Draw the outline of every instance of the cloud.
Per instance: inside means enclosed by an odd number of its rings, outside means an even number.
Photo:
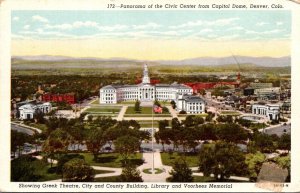
[[[23,28],[23,29],[28,30],[30,27],[30,25],[25,25]]]
[[[110,31],[108,32],[114,31],[123,30],[128,28],[128,26],[124,25],[116,24],[118,25],[108,26],[102,26],[97,23],[98,22],[90,21],[76,21],[70,24],[68,23],[66,23],[56,25],[52,25],[48,24],[44,26],[47,29],[65,30],[70,30],[82,28],[94,28],[100,31]]]
[[[148,23],[144,25],[133,25],[133,29],[156,29],[162,26],[156,23],[151,22],[149,23]]]
[[[48,19],[47,19],[43,17],[38,15],[34,15],[33,17],[32,15],[32,20],[35,21],[41,22],[44,23],[48,23],[49,22]]]
[[[279,26],[285,24],[282,22],[276,22],[276,25]]]
[[[255,26],[263,26],[269,24],[265,22],[259,22],[255,24],[257,25]]]
[[[257,34],[262,35],[275,34],[280,33],[286,30],[278,29],[273,29],[275,30],[264,31],[260,32],[251,30],[247,30],[246,33],[247,34]]]
[[[222,40],[226,41],[229,40],[233,40],[240,37],[240,35],[238,34],[231,34],[233,35],[223,36],[216,38],[216,40]]]
[[[232,24],[233,22],[239,20],[239,18],[227,18],[225,19],[221,19],[214,21],[208,22],[208,25],[213,26],[224,26]]]
[[[128,26],[124,25],[116,24],[118,25],[108,26],[98,26],[97,28],[101,31],[108,31],[112,32],[113,31],[117,31],[124,30],[128,28]]]
[[[13,17],[13,21],[19,21],[19,17],[15,17],[17,16]]]
[[[235,26],[235,27],[228,28],[227,31],[239,31],[244,30],[244,28],[239,26]]]
[[[226,26],[231,24],[236,21],[240,19],[241,18],[227,18],[223,19],[220,19],[212,21],[199,20],[195,21],[190,21],[186,23],[175,26],[171,26],[168,28],[174,29],[190,27],[201,26]]]

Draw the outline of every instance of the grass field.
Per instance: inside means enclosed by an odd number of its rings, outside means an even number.
[[[138,121],[138,123],[139,123],[141,127],[148,128],[152,128],[152,121],[144,120],[146,121]],[[153,125],[154,127],[158,127],[158,121],[153,121]]]
[[[145,114],[152,115],[152,107],[141,107],[141,110],[138,112],[135,111],[134,107],[130,106],[127,109],[125,114],[136,114],[134,115]],[[160,115],[158,116],[165,115],[170,115],[169,112],[165,112],[161,114],[157,114],[153,113],[155,115]]]
[[[35,123],[30,123],[26,125],[33,127],[34,127],[43,131],[43,132],[47,130],[47,126],[45,124]]]
[[[174,165],[174,161],[178,158],[182,157],[181,156],[179,153],[175,152],[170,155],[169,153],[161,153],[161,155],[162,161],[164,165],[172,166]],[[186,161],[190,168],[191,167],[197,167],[198,165],[199,159],[197,154],[190,154],[186,153],[188,154],[185,156]]]
[[[203,114],[178,114],[178,117],[185,117],[189,115],[192,115],[199,116],[204,118],[209,114],[205,113]]]
[[[225,115],[238,116],[242,114],[236,111],[220,111],[220,115]]]
[[[99,154],[98,159],[94,161],[94,157],[92,153],[82,153],[80,154],[84,156],[86,162],[90,164],[90,165],[108,167],[113,167],[118,168],[122,167],[122,158],[120,154],[118,153],[105,153]],[[129,158],[129,162],[134,163],[132,164],[140,165],[143,163],[142,158],[142,154],[140,153],[136,153]]]
[[[152,117],[152,114],[125,114],[124,117]],[[153,114],[153,117],[171,117],[171,115],[169,114]]]
[[[93,116],[110,116],[114,117],[118,115],[120,111],[121,107],[119,106],[101,106],[97,107],[93,107],[89,108],[84,112],[91,114]]]

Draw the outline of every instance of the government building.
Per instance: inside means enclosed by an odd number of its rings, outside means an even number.
[[[148,72],[148,67],[145,63],[143,74],[142,83],[135,85],[113,85],[103,86],[100,90],[99,104],[115,104],[119,102],[126,101],[133,101],[138,100],[142,102],[145,101],[152,101],[156,100],[161,101],[176,101],[177,111],[186,111],[187,113],[191,113],[196,114],[205,112],[205,103],[203,99],[197,96],[192,96],[193,90],[191,87],[181,84],[176,83],[170,84],[158,84],[154,85],[150,84],[150,78]]]

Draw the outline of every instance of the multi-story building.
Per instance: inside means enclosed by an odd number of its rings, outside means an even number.
[[[270,120],[279,120],[280,109],[280,105],[278,104],[253,104],[252,107],[252,113],[258,115],[262,115],[266,117]]]
[[[49,102],[65,102],[70,104],[74,104],[75,102],[75,95],[74,93],[58,94],[46,93],[42,95],[42,101]]]
[[[148,72],[148,67],[145,63],[143,74],[142,83],[135,85],[108,85],[101,88],[100,91],[99,104],[113,104],[124,101],[133,101],[137,100],[142,101],[152,101],[156,100],[161,101],[181,101],[181,100],[177,100],[180,95],[184,96],[182,100],[186,102],[182,102],[177,110],[184,110],[188,113],[200,113],[204,112],[205,108],[203,107],[204,101],[199,97],[195,96],[191,96],[193,92],[193,89],[187,85],[175,83],[171,84],[158,84],[154,85],[150,83],[150,78]],[[195,110],[193,106],[190,110],[185,109],[191,105],[194,105],[196,109]],[[196,104],[193,104],[192,101],[196,101],[197,100]]]
[[[34,114],[39,111],[45,114],[50,112],[52,110],[52,106],[51,103],[47,102],[45,103],[28,103],[19,107],[18,109],[19,113],[19,119],[23,120],[28,119],[32,119],[34,118]]]
[[[192,95],[193,91],[191,87],[181,84],[174,83],[172,84],[158,84],[154,85],[150,84],[150,78],[148,74],[148,69],[147,65],[144,65],[144,71],[143,76],[142,83],[135,85],[110,85],[100,88],[100,94],[99,103],[102,104],[113,103],[117,103],[123,101],[133,101],[137,100],[144,101],[152,101],[156,100],[163,101],[169,101],[173,100],[175,101],[178,94],[187,94]]]
[[[176,106],[177,111],[184,111],[188,114],[200,114],[205,113],[205,101],[201,98],[197,96],[187,95],[179,95],[179,96],[176,102],[177,108]]]

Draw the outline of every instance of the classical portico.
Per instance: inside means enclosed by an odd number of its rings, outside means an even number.
[[[181,84],[174,83],[172,84],[160,84],[152,85],[151,82],[148,70],[148,66],[146,63],[144,66],[142,82],[137,85],[108,85],[100,89],[100,104],[115,103],[126,101],[133,101],[138,100],[147,102],[148,101],[152,101],[156,100],[163,101],[169,101],[173,100],[175,101],[178,94],[187,94],[192,95],[192,89],[188,86]]]

